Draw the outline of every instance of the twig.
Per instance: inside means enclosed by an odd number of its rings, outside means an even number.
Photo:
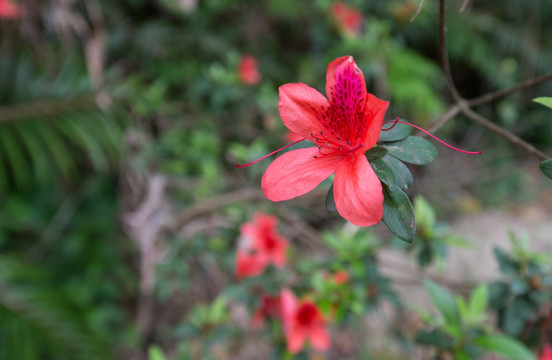
[[[41,100],[32,102],[0,107],[0,123],[24,119],[30,117],[40,117],[51,116],[63,113],[80,110],[88,108],[97,108],[97,104],[93,94],[89,94],[71,98],[73,99],[45,100]]]
[[[200,203],[189,208],[178,215],[176,217],[174,221],[176,228],[180,228],[189,221],[194,218],[217,209],[234,203],[255,200],[259,200],[264,198],[264,195],[258,189],[242,189],[237,191],[214,197],[204,200]]]
[[[459,10],[459,13],[461,13],[465,10],[468,5],[470,1],[471,0],[464,0],[464,1]]]
[[[415,13],[410,20],[410,23],[412,23],[419,14],[421,11],[423,7],[425,0],[420,0],[420,2],[417,9]]]
[[[508,89],[500,90],[477,97],[467,101],[469,106],[473,106],[478,105],[492,101],[498,98],[503,97],[515,92],[538,85],[545,82],[552,80],[552,73],[551,73],[538,77],[533,78],[525,81]]]
[[[552,79],[552,74],[550,74],[528,80],[511,88],[490,93],[470,100],[466,100],[461,97],[453,81],[448,56],[446,41],[445,8],[445,0],[439,0],[439,11],[440,57],[441,64],[446,80],[448,89],[456,104],[464,115],[514,144],[521,147],[541,160],[545,160],[549,158],[546,154],[539,150],[516,135],[475,112],[469,106],[478,105],[509,94],[538,84]],[[432,128],[439,128],[457,113],[453,105]]]
[[[491,121],[475,112],[467,106],[462,106],[462,113],[471,119],[497,134],[503,137],[515,145],[521,147],[527,151],[543,161],[548,159],[550,157],[527,142],[511,132],[492,122]]]
[[[454,100],[457,102],[461,101],[462,99],[455,86],[452,76],[449,63],[446,40],[445,10],[445,0],[439,0],[440,7],[439,8],[439,20],[440,50],[440,60],[441,64],[446,80],[448,89]]]

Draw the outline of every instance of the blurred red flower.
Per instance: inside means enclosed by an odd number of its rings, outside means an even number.
[[[261,303],[257,310],[254,313],[252,319],[252,327],[257,328],[264,326],[265,318],[269,318],[276,319],[281,317],[281,302],[280,295],[272,296],[263,295],[261,299]]]
[[[333,61],[328,65],[326,79],[326,89],[327,99],[316,90],[302,83],[285,84],[280,87],[279,111],[284,125],[294,133],[300,135],[316,144],[316,147],[297,149],[288,152],[275,159],[267,169],[262,179],[262,189],[268,199],[274,201],[283,201],[302,195],[312,190],[332,174],[335,174],[333,189],[336,208],[341,216],[358,226],[370,226],[380,221],[383,214],[383,193],[380,181],[372,169],[364,153],[377,143],[385,112],[389,103],[367,93],[364,77],[351,56],[344,56]]]
[[[315,304],[308,300],[303,300],[299,302],[293,293],[288,289],[283,289],[281,293],[281,312],[288,351],[293,354],[298,352],[303,348],[305,341],[309,341],[310,345],[317,350],[324,351],[330,348],[330,336],[321,313]]]
[[[238,74],[240,79],[242,83],[249,85],[255,85],[259,83],[261,79],[261,76],[258,69],[258,62],[256,58],[252,56],[248,55],[244,55],[239,59],[238,70]]]
[[[552,347],[551,345],[546,343],[542,349],[541,353],[538,359],[539,360],[552,360]]]
[[[338,285],[342,285],[348,282],[349,280],[349,275],[346,270],[342,270],[337,272],[333,275],[333,281]]]
[[[358,10],[348,6],[342,2],[334,2],[331,7],[331,14],[333,18],[337,24],[338,28],[346,35],[351,36],[356,36],[360,34],[362,30],[363,19],[362,15]]]
[[[24,8],[22,4],[15,3],[10,0],[0,0],[0,18],[10,19],[14,19],[19,18],[21,17],[24,11]]]
[[[284,266],[288,241],[279,234],[276,228],[278,220],[273,216],[262,213],[257,213],[254,218],[253,222],[244,223],[241,227],[241,236],[238,243],[238,247],[236,255],[235,272],[237,278],[250,277],[260,275],[269,264],[279,267]]]

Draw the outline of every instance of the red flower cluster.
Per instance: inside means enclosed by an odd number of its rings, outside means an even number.
[[[298,301],[294,294],[289,289],[285,289],[277,296],[263,295],[259,306],[252,316],[251,326],[255,328],[263,327],[266,318],[282,319],[288,350],[292,353],[298,353],[304,346],[305,342],[309,341],[312,347],[317,350],[327,350],[330,345],[330,338],[321,313],[315,304],[309,300]],[[253,222],[246,223],[241,226],[241,237],[239,241],[236,257],[235,270],[236,277],[240,278],[260,275],[270,263],[279,268],[285,264],[285,252],[289,243],[276,230],[277,221],[275,217],[261,213],[256,213]],[[335,278],[336,282],[347,281],[338,273]]]
[[[258,84],[261,80],[261,76],[258,69],[258,62],[256,58],[249,55],[245,55],[240,58],[238,66],[238,75],[241,82],[248,85],[254,85]]]
[[[342,2],[337,2],[331,5],[331,14],[336,23],[339,28],[345,35],[350,36],[356,36],[360,34],[362,30],[363,20],[362,14],[358,10],[348,6]]]
[[[238,243],[235,266],[235,273],[237,278],[257,276],[263,273],[266,267],[272,264],[277,267],[282,267],[285,262],[285,255],[288,244],[287,240],[278,233],[276,228],[277,220],[275,217],[261,213],[257,213],[252,223],[246,223],[241,226],[241,236]]]
[[[0,0],[0,18],[10,19],[14,19],[19,18],[21,17],[24,11],[24,9],[23,5],[15,3],[10,0]]]

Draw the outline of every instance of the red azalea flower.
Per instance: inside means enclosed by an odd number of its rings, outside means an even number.
[[[251,323],[252,327],[257,328],[264,326],[264,321],[266,317],[274,319],[281,317],[281,300],[279,295],[275,296],[271,296],[263,295],[261,299],[261,303],[258,309],[254,312]]]
[[[281,312],[288,351],[291,353],[298,353],[303,347],[306,340],[308,340],[310,344],[314,349],[322,351],[329,349],[330,345],[330,337],[325,325],[322,315],[314,303],[308,300],[303,300],[299,302],[292,292],[288,288],[281,291]]]
[[[342,285],[348,282],[349,280],[349,275],[346,270],[342,270],[337,272],[333,275],[333,281],[338,285]]]
[[[552,347],[551,345],[546,343],[543,348],[538,360],[552,360]]]
[[[358,226],[370,226],[380,221],[383,214],[383,196],[381,183],[363,153],[375,145],[378,140],[385,112],[389,103],[367,93],[364,76],[350,55],[335,60],[327,66],[326,89],[327,99],[316,90],[302,83],[286,84],[280,87],[279,111],[284,124],[293,132],[315,143],[317,147],[306,148],[290,151],[275,159],[267,169],[262,179],[262,188],[266,197],[273,201],[283,201],[302,195],[312,190],[330,175],[336,173],[333,190],[337,210],[346,219]]]
[[[337,2],[331,5],[331,14],[341,31],[346,35],[350,36],[354,36],[359,35],[362,29],[363,18],[361,13],[357,10],[341,2]]]
[[[0,18],[10,19],[14,19],[19,18],[22,16],[24,9],[23,5],[11,2],[11,0],[0,0]]]
[[[240,79],[244,84],[251,85],[255,85],[259,83],[261,79],[261,76],[258,70],[258,63],[256,59],[252,56],[248,55],[243,55],[239,61],[238,68],[238,74]]]
[[[238,278],[255,276],[260,275],[269,264],[279,267],[283,266],[285,262],[285,253],[288,245],[286,240],[276,230],[277,220],[275,217],[261,213],[257,213],[254,218],[253,222],[243,224],[241,227],[241,235],[238,246],[236,257],[235,271]]]

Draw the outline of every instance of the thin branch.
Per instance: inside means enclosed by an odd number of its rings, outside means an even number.
[[[447,48],[446,37],[445,10],[445,0],[439,0],[439,20],[440,52],[439,50],[441,66],[445,76],[447,84],[448,89],[454,100],[457,102],[461,101],[462,99],[455,86],[452,76],[449,63]]]
[[[428,129],[429,132],[433,133],[443,126],[447,122],[459,113],[461,109],[459,105],[458,104],[454,104],[446,110],[444,114],[431,125]],[[425,133],[424,135],[423,133],[422,137],[426,137]]]
[[[471,0],[464,0],[463,5],[462,3],[460,10],[459,8],[459,13],[461,13],[465,10],[468,5],[470,1]]]
[[[523,149],[532,154],[543,161],[548,159],[550,157],[527,142],[511,132],[492,122],[486,118],[475,112],[467,106],[462,106],[462,113],[471,119],[478,123],[482,125],[493,132],[503,137],[509,141],[513,144],[523,148]]]
[[[445,0],[439,0],[439,23],[440,45],[439,49],[441,65],[443,71],[446,79],[448,89],[456,104],[464,115],[514,144],[524,149],[543,161],[549,158],[546,154],[536,148],[516,135],[475,112],[469,107],[475,105],[484,103],[520,90],[552,79],[552,74],[545,75],[540,77],[528,80],[511,88],[490,93],[471,100],[464,100],[460,95],[453,81],[448,56],[446,41],[445,6]],[[458,111],[452,106],[433,128],[438,128],[455,115]]]
[[[410,20],[410,23],[412,23],[419,14],[421,11],[425,2],[425,0],[421,0],[419,4],[415,13]]]
[[[538,77],[532,78],[525,81],[508,89],[500,90],[477,97],[467,101],[467,102],[470,107],[473,106],[483,104],[508,95],[515,92],[538,85],[545,82],[552,80],[552,73],[551,73]]]
[[[63,113],[90,108],[97,108],[97,104],[93,93],[68,99],[43,100],[0,107],[0,123],[18,120],[31,117],[41,117],[57,115]]]
[[[255,200],[259,200],[264,198],[262,192],[256,189],[248,189],[239,190],[219,196],[213,197],[205,200],[189,208],[178,215],[174,221],[176,228],[179,228],[194,218],[213,211],[228,205],[239,202],[245,202]]]

